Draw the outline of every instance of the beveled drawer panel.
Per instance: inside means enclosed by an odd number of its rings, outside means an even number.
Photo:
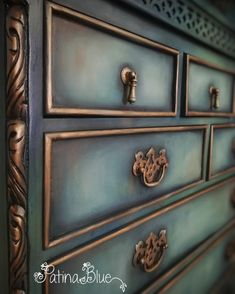
[[[206,252],[197,258],[189,267],[184,270],[171,281],[164,287],[156,292],[147,292],[148,294],[153,293],[164,294],[162,293],[174,294],[178,293],[183,294],[188,294],[190,289],[190,294],[206,293],[210,293],[212,294],[211,290],[215,291],[214,284],[218,282],[221,278],[226,270],[229,263],[229,259],[227,258],[226,253],[229,243],[233,241],[235,237],[235,228],[233,228],[233,231],[228,234],[221,239],[217,240],[214,245],[210,246]],[[232,292],[218,292],[221,293],[232,293]]]
[[[214,178],[214,177],[222,175],[226,173],[230,173],[235,171],[235,124],[222,124],[220,125],[212,125],[211,128],[210,152],[209,173],[209,178]]]
[[[178,69],[178,51],[96,19],[56,4],[47,3],[47,35],[46,58],[46,113],[53,115],[97,115],[120,116],[176,116],[176,108]],[[130,68],[123,74],[124,84],[121,77],[121,72],[124,67]]]
[[[127,293],[139,293],[138,291],[159,277],[193,250],[203,241],[223,227],[234,217],[235,211],[230,202],[230,197],[235,187],[234,178],[222,184],[218,184],[196,194],[193,194],[155,212],[101,238],[87,245],[49,262],[62,272],[73,273],[78,273],[79,276],[84,276],[82,269],[83,264],[89,262],[101,273],[109,273],[113,276],[118,277],[127,285]],[[112,293],[120,293],[120,282],[111,284],[79,285],[73,286],[51,284],[47,283],[47,293],[51,294],[64,293],[70,294],[79,291],[79,293],[110,293],[112,288]],[[148,261],[147,256],[151,253],[149,249],[145,247],[144,251],[138,250],[141,245],[140,240],[146,245],[146,240],[151,237],[151,233],[158,236],[155,240],[152,234],[152,244],[156,244],[156,253],[164,245],[163,251],[159,254],[152,254],[155,263],[147,269],[155,269],[152,271],[147,271],[144,266]],[[140,252],[139,258],[143,255],[143,266],[139,263],[135,263],[136,259],[136,252]]]
[[[204,175],[203,171],[204,161],[203,157],[205,145],[206,126],[180,126],[176,127],[166,127],[86,131],[55,133],[46,133],[45,138],[45,182],[46,246],[54,245],[118,219],[169,197],[180,191],[197,184],[204,180]],[[139,162],[147,165],[142,167],[147,173],[140,173]],[[168,167],[164,170],[161,166],[165,159],[168,163]],[[156,175],[156,180],[151,181],[151,174]],[[159,182],[155,187],[150,184]],[[157,154],[152,154],[154,149]]]
[[[186,93],[185,112],[186,116],[234,116],[235,112],[234,109],[235,93],[234,89],[235,83],[235,72],[230,71],[225,68],[220,68],[220,67],[190,55],[186,55]]]

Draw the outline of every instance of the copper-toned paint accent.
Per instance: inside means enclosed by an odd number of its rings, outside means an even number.
[[[214,130],[217,128],[235,128],[235,124],[233,123],[230,123],[226,124],[219,124],[211,125],[210,141],[209,156],[208,173],[208,180],[213,179],[219,176],[222,176],[226,174],[231,173],[235,171],[235,167],[232,167],[225,170],[221,172],[215,173],[217,174],[212,174],[212,160],[213,148],[214,134]],[[231,152],[233,152],[233,146],[231,146]]]
[[[46,114],[52,115],[81,116],[85,115],[106,116],[140,117],[156,117],[154,116],[171,117],[176,116],[177,110],[178,85],[179,65],[179,51],[156,42],[136,34],[130,32],[107,23],[59,5],[54,3],[46,2],[46,58],[45,63],[46,75],[46,79],[45,83],[46,87],[46,97],[45,108]],[[53,106],[52,83],[52,55],[51,57],[52,47],[51,39],[52,33],[52,21],[53,13],[58,13],[66,15],[96,26],[112,33],[128,39],[135,42],[152,48],[161,51],[161,52],[175,56],[175,72],[174,70],[175,82],[173,93],[175,94],[172,103],[172,112],[142,111],[120,110],[81,108],[75,108],[55,107]]]
[[[10,264],[9,268],[10,282],[10,293],[17,294],[23,294],[27,292],[27,190],[26,167],[25,158],[26,146],[27,128],[26,124],[27,120],[27,109],[28,107],[27,100],[27,1],[11,0],[7,1],[6,27],[7,61],[7,107],[6,111],[7,117],[7,174],[8,194],[7,192],[8,204],[9,234],[9,248]]]
[[[156,289],[158,293],[162,294],[168,292],[170,288],[171,288],[179,281],[199,262],[215,247],[221,243],[228,234],[234,231],[235,225],[235,219],[233,219],[222,228],[218,231],[211,237],[204,242],[192,252],[184,258],[178,263],[160,277],[141,292],[143,294],[148,294],[152,293]],[[167,281],[172,275],[176,274],[173,279],[168,282]],[[160,289],[158,288],[166,282],[168,283]],[[184,269],[181,271],[179,270]]]
[[[235,179],[234,178],[227,181],[223,182],[198,193],[176,202],[171,205],[164,208],[160,211],[154,213],[137,221],[126,226],[121,229],[103,237],[83,247],[81,247],[76,250],[70,252],[56,259],[48,261],[48,264],[53,264],[55,267],[81,255],[112,239],[117,237],[122,234],[126,233],[132,230],[146,222],[177,207],[187,203],[192,200],[198,197],[203,195],[207,192],[220,187],[227,184]],[[162,283],[168,279],[171,275],[177,272],[184,267],[188,265],[190,266],[195,259],[197,261],[207,253],[207,251],[211,249],[223,239],[230,231],[234,229],[235,223],[235,218],[226,225],[220,230],[194,250],[193,252],[188,255],[168,271],[159,278],[148,288],[140,293],[153,293],[149,290],[155,289],[158,283]],[[44,285],[45,287],[45,294],[49,294],[49,284],[47,278]]]
[[[210,187],[206,189],[179,200],[155,212],[150,214],[147,216],[137,220],[134,222],[110,234],[91,243],[85,246],[66,254],[63,256],[52,261],[53,266],[54,265],[58,265],[70,259],[80,255],[102,244],[119,236],[132,230],[149,221],[173,210],[178,207],[185,205],[191,201],[192,201],[202,196],[207,193],[220,188],[232,182],[234,182],[235,178],[235,177]]]
[[[139,241],[136,245],[133,261],[134,266],[141,266],[142,269],[146,272],[152,272],[158,269],[160,266],[163,260],[165,253],[166,250],[168,246],[167,243],[166,230],[161,230],[158,238],[152,231],[146,240],[147,241]]]
[[[232,112],[217,112],[211,111],[207,112],[191,111],[188,109],[189,97],[189,69],[190,63],[191,61],[198,64],[207,66],[208,67],[225,73],[230,74],[235,76],[235,72],[226,69],[209,62],[195,56],[194,56],[187,54],[186,57],[186,62],[185,67],[186,73],[185,84],[186,82],[185,91],[185,116],[191,116],[195,117],[198,116],[202,117],[207,116],[205,117],[213,116],[230,117],[234,117],[235,115],[235,80],[234,78],[233,89],[233,97],[231,97],[232,107]]]
[[[51,152],[53,141],[70,139],[116,135],[144,134],[144,133],[184,131],[189,130],[204,130],[202,165],[203,167],[205,153],[204,151],[208,128],[207,125],[196,125],[192,126],[178,126],[158,127],[123,129],[104,130],[84,131],[63,132],[51,133],[46,133],[44,140],[44,248],[49,248],[65,242],[81,235],[97,229],[103,226],[135,213],[143,209],[161,202],[185,190],[193,187],[205,181],[203,173],[200,180],[190,184],[170,193],[140,205],[138,205],[103,220],[87,226],[86,227],[67,234],[54,240],[50,240],[49,236],[50,216],[51,194]]]
[[[142,176],[142,179],[145,186],[150,187],[155,187],[159,185],[164,178],[166,169],[168,166],[168,161],[166,155],[166,150],[164,149],[160,150],[158,155],[152,146],[148,151],[145,156],[142,151],[137,152],[135,155],[135,161],[133,167],[133,174],[136,176]]]

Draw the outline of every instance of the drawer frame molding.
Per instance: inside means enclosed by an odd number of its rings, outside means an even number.
[[[221,176],[234,172],[235,172],[235,166],[224,170],[220,172],[213,174],[212,173],[212,157],[213,153],[214,135],[214,130],[217,128],[223,129],[224,128],[234,128],[235,130],[235,123],[228,123],[226,124],[217,124],[211,125],[210,139],[209,155],[208,173],[208,179],[210,180],[215,178]],[[232,149],[232,145],[231,148]],[[232,150],[230,151],[232,152]]]
[[[76,248],[63,254],[56,258],[49,260],[46,264],[53,264],[55,267],[60,265],[89,251],[123,234],[125,234],[147,222],[173,210],[178,207],[185,205],[190,202],[200,197],[202,197],[207,193],[220,188],[230,183],[234,182],[235,178],[234,177],[227,180],[214,185],[209,187],[194,194],[190,195],[156,211],[129,224],[102,237],[81,247]],[[177,272],[185,267],[195,256],[203,250],[208,247],[208,243],[213,242],[217,239],[218,235],[224,236],[227,232],[234,228],[235,224],[235,218],[221,229],[222,230],[214,234],[212,238],[207,241],[203,245],[199,247],[188,256],[180,262],[167,272],[155,282],[150,286],[156,288],[156,284],[166,281],[173,273]],[[47,278],[44,284],[45,294],[49,294],[49,282]],[[145,293],[150,293],[148,292],[142,292]]]
[[[127,216],[132,215],[146,208],[161,202],[177,194],[202,183],[205,182],[204,166],[205,158],[205,149],[208,129],[208,125],[185,125],[183,126],[153,127],[145,128],[121,129],[103,130],[81,131],[46,133],[44,137],[44,218],[44,247],[45,249],[53,247],[68,241],[81,235],[97,229],[115,221],[122,219]],[[111,216],[82,228],[65,234],[50,241],[49,227],[50,228],[51,195],[52,161],[52,146],[54,141],[64,140],[93,137],[112,136],[121,135],[142,134],[160,132],[171,132],[192,131],[194,130],[204,130],[202,148],[201,177],[199,180],[182,187],[167,194],[164,194],[156,198],[139,205],[137,205]]]
[[[47,115],[72,116],[82,116],[86,115],[105,116],[139,117],[153,117],[157,116],[168,117],[175,117],[177,113],[178,82],[179,70],[179,51],[170,47],[166,46],[144,37],[112,25],[102,21],[54,3],[46,2],[46,42],[45,63],[46,79],[45,83],[46,87],[45,92],[46,92],[45,111]],[[173,89],[174,97],[172,103],[173,108],[171,112],[165,111],[160,112],[156,111],[148,111],[126,110],[96,109],[88,108],[80,108],[58,107],[53,105],[52,75],[52,23],[53,13],[56,13],[60,15],[64,15],[76,20],[80,20],[84,22],[92,25],[139,44],[144,45],[153,49],[156,49],[164,53],[175,57],[174,82]]]
[[[191,253],[184,258],[171,269],[157,279],[141,292],[143,294],[148,294],[152,293],[157,290],[159,294],[167,293],[169,289],[170,289],[176,284],[195,266],[213,249],[223,241],[235,228],[235,218],[230,221],[223,227],[208,239],[205,241],[197,248]],[[172,277],[174,273],[178,273],[168,282],[167,281],[171,275]],[[180,269],[184,269],[181,272]],[[234,241],[234,239],[231,240]]]
[[[27,171],[28,167],[27,162],[28,128],[28,27],[28,2],[24,0],[13,1],[9,0],[4,2],[6,3],[6,36],[7,82],[6,91],[7,89],[6,113],[7,127],[6,125],[7,141],[7,185],[8,219],[9,241],[9,293],[17,294],[20,293],[24,294],[28,293],[28,243],[27,220],[28,185],[27,178]]]
[[[235,115],[235,72],[231,71],[219,66],[195,56],[193,56],[189,54],[185,54],[185,60],[184,64],[185,68],[185,98],[184,105],[185,103],[184,111],[184,115],[187,116],[198,117],[196,116],[205,117],[209,117],[213,116],[214,117],[218,116],[223,117],[234,117]],[[189,110],[189,106],[188,108],[189,102],[189,72],[190,62],[191,62],[204,66],[223,72],[234,76],[233,82],[232,103],[232,112],[216,112],[212,110],[207,112],[205,111],[197,111]],[[208,92],[208,98],[210,94],[208,90]]]

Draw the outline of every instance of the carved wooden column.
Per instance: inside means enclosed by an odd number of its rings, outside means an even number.
[[[28,33],[27,28],[27,14],[28,6],[25,0],[6,0],[7,9],[6,10],[6,26],[7,82],[6,88],[7,96],[6,110],[7,116],[7,177],[8,191],[7,195],[8,199],[9,234],[10,266],[10,293],[15,294],[20,294],[27,293],[27,151],[27,111],[28,107],[27,90],[27,64],[28,52],[27,37]]]

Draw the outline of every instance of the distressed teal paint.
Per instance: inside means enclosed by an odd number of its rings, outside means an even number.
[[[233,128],[215,128],[214,130],[213,147],[212,157],[211,170],[212,175],[223,171],[229,168],[235,167],[235,153],[232,149],[232,143],[235,139],[235,127]]]
[[[29,18],[29,45],[30,49],[29,78],[30,120],[29,139],[30,143],[29,148],[29,210],[28,221],[30,241],[29,277],[30,287],[30,293],[41,294],[43,285],[34,283],[33,273],[40,270],[40,264],[48,260],[62,255],[87,241],[92,242],[103,234],[108,234],[116,226],[107,226],[88,234],[79,237],[44,251],[42,244],[43,223],[44,217],[43,208],[43,132],[49,132],[117,128],[124,128],[186,124],[204,124],[227,123],[229,118],[186,118],[180,117],[180,106],[185,94],[181,92],[181,86],[186,82],[182,80],[183,64],[183,52],[188,53],[217,64],[227,69],[234,70],[235,62],[224,55],[182,34],[177,33],[159,21],[155,20],[141,12],[130,9],[125,5],[121,5],[119,1],[99,0],[88,0],[84,1],[70,0],[55,0],[55,2],[94,17],[136,33],[180,50],[180,57],[178,113],[176,118],[156,118],[152,119],[142,118],[98,118],[88,117],[79,119],[54,117],[49,119],[45,117],[43,112],[45,77],[45,72],[43,66],[46,59],[43,49],[45,44],[44,5],[44,1],[30,1]],[[188,195],[192,192],[212,185],[219,181],[224,180],[225,176],[207,182],[177,195],[161,203],[162,206]],[[116,260],[124,258],[123,253],[118,257],[117,250],[111,255],[103,256],[101,265],[112,263],[113,273],[116,273],[115,264]],[[140,217],[139,213],[120,221],[119,226]],[[147,226],[144,231],[137,236],[131,246],[138,240],[149,232]],[[66,77],[66,72],[62,66],[59,73],[62,77],[61,84]],[[105,290],[111,293],[118,284],[113,284]],[[104,77],[104,87],[108,87],[110,80],[106,78],[110,73]],[[139,283],[145,274],[141,273],[133,283]],[[154,92],[158,92],[160,83],[156,80]],[[192,232],[190,244],[195,245],[196,240]],[[174,148],[178,150],[184,143],[183,136],[181,142]],[[70,294],[69,287],[61,288],[66,294]],[[120,278],[129,271],[122,268]],[[214,214],[208,222],[212,222],[218,218]],[[68,170],[62,169],[63,174],[67,178]],[[70,27],[65,31],[64,40],[69,32]],[[215,202],[211,204],[210,209],[214,209],[216,202],[216,197]],[[71,95],[71,90],[68,86],[66,94]],[[184,228],[187,229],[187,224],[183,223]],[[1,257],[6,260],[7,254]],[[74,293],[80,293],[78,288]],[[94,293],[104,293],[99,290]],[[137,92],[137,99],[141,98]],[[63,210],[57,213],[62,215]],[[194,221],[191,217],[189,223]],[[155,59],[150,62],[155,64]],[[77,70],[73,76],[77,76]],[[115,249],[119,249],[115,243]],[[73,103],[72,99],[67,102]],[[93,87],[89,86],[88,91]],[[66,45],[65,40],[62,45]],[[208,149],[206,148],[206,158]],[[177,172],[182,171],[177,168]],[[200,227],[204,227],[203,222]],[[212,233],[208,229],[208,234]],[[88,289],[85,293],[90,293]],[[141,82],[140,78],[138,87]],[[99,268],[99,264],[95,265]]]
[[[203,138],[204,130],[184,131],[180,132],[176,130],[173,132],[163,132],[148,134],[97,137],[95,138],[81,138],[70,140],[54,141],[52,148],[52,156],[51,221],[51,237],[61,235],[74,229],[93,222],[122,210],[152,199],[201,179],[202,169]],[[135,160],[134,156],[136,152],[140,151],[147,152],[152,145],[158,153],[162,148],[166,148],[169,165],[163,181],[159,186],[153,188],[149,188],[143,185],[140,177],[135,177],[132,173],[132,167]]]
[[[232,112],[233,88],[234,76],[230,74],[216,70],[206,66],[200,65],[191,61],[190,60],[189,67],[188,94],[188,105],[190,111],[211,111],[211,96],[209,92],[209,89],[212,85],[220,90],[219,99],[220,107],[215,111],[220,112]]]
[[[225,257],[225,252],[227,243],[228,243],[231,236],[224,239],[223,242],[216,246],[213,250],[209,251],[207,255],[197,264],[195,265],[193,269],[188,272],[183,278],[179,280],[179,282],[167,291],[167,294],[201,294],[210,293],[210,289],[212,288],[215,283],[219,281],[219,279],[223,278],[223,274],[227,267],[228,263]]]
[[[175,58],[171,55],[162,53],[157,50],[135,43],[114,34],[102,31],[95,27],[89,26],[83,23],[69,20],[60,16],[53,16],[52,57],[52,71],[53,75],[52,80],[53,98],[55,106],[74,107],[81,107],[120,109],[140,109],[163,111],[172,111],[174,92],[172,90],[175,84]],[[137,91],[137,102],[133,105],[126,105],[127,101],[123,85],[120,78],[120,72],[124,66],[128,66],[132,69],[137,72],[138,78]]]
[[[127,293],[134,293],[157,277],[176,263],[188,253],[197,247],[197,245],[226,224],[228,220],[234,216],[234,210],[230,204],[230,198],[231,190],[234,189],[234,183],[230,185],[208,193],[192,201],[150,221],[99,246],[77,257],[73,258],[62,264],[57,268],[66,272],[73,273],[79,273],[82,277],[84,274],[81,270],[83,263],[89,261],[98,268],[101,273],[108,273],[121,278],[128,284]],[[135,245],[141,240],[145,240],[151,231],[157,234],[163,228],[167,229],[168,248],[165,256],[164,261],[159,270],[152,273],[145,273],[132,265],[132,260],[135,249]],[[113,294],[120,293],[120,288],[116,285],[88,285],[84,286],[62,285],[58,285],[50,284],[50,294],[57,294],[68,293],[73,294],[78,293],[110,293],[111,290]]]

